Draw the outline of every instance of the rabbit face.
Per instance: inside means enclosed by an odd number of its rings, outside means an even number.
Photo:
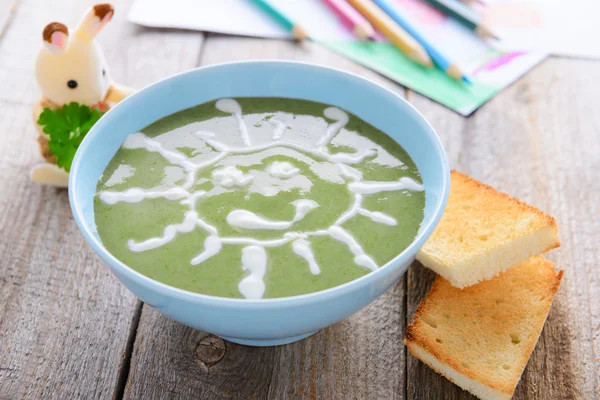
[[[40,50],[36,62],[36,78],[44,96],[51,101],[59,105],[75,102],[91,106],[104,100],[110,85],[109,71],[101,49],[94,39],[96,35],[111,18],[114,12],[111,6],[106,4],[93,6],[83,18],[71,38],[65,25],[58,23],[52,23],[47,25],[43,33],[44,47]]]
[[[36,64],[36,78],[44,96],[56,104],[64,104],[75,102],[91,106],[100,102],[105,98],[110,83],[109,74],[104,57],[99,46],[94,42],[87,42],[74,38],[69,41],[66,51],[58,55],[44,49],[39,53]]]

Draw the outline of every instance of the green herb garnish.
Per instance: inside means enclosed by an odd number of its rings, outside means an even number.
[[[43,127],[43,131],[48,135],[50,140],[48,144],[51,152],[57,157],[57,165],[65,170],[69,172],[76,151],[85,136],[103,114],[99,109],[73,102],[53,110],[46,107],[39,117],[37,123]]]

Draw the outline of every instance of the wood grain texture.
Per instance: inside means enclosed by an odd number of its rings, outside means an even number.
[[[132,367],[125,395],[126,399],[136,399],[145,396],[158,399],[189,396],[211,399],[240,398],[267,399],[327,398],[350,399],[404,399],[405,382],[404,373],[405,351],[402,342],[405,318],[403,279],[377,301],[349,319],[324,330],[301,342],[274,348],[252,348],[226,342],[226,352],[222,359],[209,368],[198,360],[196,352],[198,343],[205,334],[186,327],[161,315],[145,305],[132,357]],[[307,43],[299,46],[290,42],[210,36],[204,46],[201,64],[206,65],[236,60],[270,58],[310,61],[340,68],[374,79],[402,94],[403,90],[371,72],[329,51]]]
[[[563,246],[547,255],[560,268],[565,270],[565,277],[550,313],[541,337],[516,390],[515,399],[563,399],[572,398],[591,399],[600,396],[599,380],[600,374],[599,342],[600,288],[597,267],[600,259],[597,244],[600,233],[595,215],[600,208],[600,185],[596,172],[600,166],[600,118],[592,109],[599,96],[593,88],[600,79],[596,64],[588,61],[550,59],[497,97],[467,120],[418,95],[412,95],[413,102],[433,124],[442,138],[449,155],[451,167],[456,168],[538,207],[556,217]],[[408,364],[408,398],[426,399],[451,398],[465,398],[470,397],[409,355]],[[410,318],[435,275],[420,266],[414,266],[408,274],[408,312]]]
[[[405,350],[402,342],[405,325],[404,292],[404,278],[372,304],[348,319],[323,330],[306,340],[277,348],[268,399],[296,399],[300,398],[321,399],[403,399],[405,390]]]
[[[0,388],[0,399],[47,399],[110,398],[114,396],[127,356],[127,346],[131,323],[140,307],[139,302],[111,276],[108,270],[83,240],[71,215],[66,191],[40,186],[29,181],[29,169],[41,159],[35,138],[36,133],[31,116],[31,110],[39,95],[33,72],[35,56],[41,45],[41,32],[44,25],[54,19],[73,24],[94,1],[57,0],[52,2],[22,1],[0,42],[0,224]],[[129,1],[117,1],[115,18],[99,37],[116,80],[136,86],[143,86],[160,77],[195,65],[202,40],[200,33],[171,32],[160,35],[125,24],[125,14]]]
[[[139,303],[111,275],[84,242],[72,219],[66,192],[31,184],[27,176],[30,166],[40,161],[30,111],[39,94],[32,72],[43,26],[52,19],[73,24],[92,1],[54,0],[50,2],[23,0],[0,40],[0,321],[0,399],[29,398],[108,398],[115,396],[130,399],[200,398],[205,399],[466,399],[470,396],[407,354],[402,344],[405,326],[435,275],[416,263],[402,280],[365,310],[301,342],[274,348],[252,348],[229,343],[186,327],[144,306],[137,326]],[[548,255],[566,274],[541,337],[516,392],[516,399],[588,399],[600,397],[600,255],[597,244],[600,232],[596,216],[600,210],[600,117],[596,113],[600,72],[595,62],[550,59],[467,119],[409,91],[406,97],[433,123],[444,143],[452,166],[540,208],[556,217],[563,246]],[[116,15],[100,36],[115,81],[139,88],[158,79],[195,66],[245,59],[275,58],[307,61],[347,70],[376,81],[404,96],[403,88],[317,45],[211,35],[205,44],[199,32],[147,29],[125,23],[129,0],[115,1]],[[136,336],[131,350],[127,345]]]
[[[167,318],[149,306],[144,305],[132,356],[130,373],[123,399],[167,399],[172,398],[217,399],[264,399],[268,391],[275,348],[260,349],[242,346],[227,342],[224,343],[225,351],[222,357],[206,357],[206,352],[198,348],[207,339],[207,334],[187,327]]]
[[[18,5],[18,0],[0,0],[0,41],[4,32],[7,28]]]
[[[8,399],[21,398],[74,398],[89,394],[95,397],[111,396],[117,377],[135,299],[119,286],[88,248],[77,229],[71,215],[66,191],[39,187],[29,181],[28,170],[37,153],[34,142],[22,139],[34,135],[29,106],[3,104],[0,131],[7,134],[0,135],[0,209],[11,211],[0,213],[0,278],[0,397]]]

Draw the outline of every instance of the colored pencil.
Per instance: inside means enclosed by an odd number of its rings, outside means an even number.
[[[433,65],[431,60],[427,53],[420,44],[370,0],[348,0],[348,3],[360,13],[408,57],[417,62],[425,66],[430,67]]]
[[[473,31],[479,36],[488,37],[499,39],[492,30],[482,22],[480,15],[474,10],[468,6],[455,0],[424,0],[444,13],[452,17]]]
[[[309,38],[307,31],[300,25],[296,23],[278,9],[271,4],[266,0],[250,0],[260,8],[274,20],[287,30],[291,32],[296,40],[301,41]]]
[[[389,0],[373,0],[373,2],[387,14],[397,23],[409,33],[427,52],[436,65],[450,76],[455,79],[461,80],[469,84],[470,82],[467,77],[461,71],[457,65],[452,62],[446,57],[419,32],[418,28],[412,25],[405,16],[403,16],[398,8],[391,5]]]
[[[341,22],[358,37],[364,40],[375,40],[375,31],[371,24],[358,12],[353,8],[344,0],[323,0],[338,16]]]

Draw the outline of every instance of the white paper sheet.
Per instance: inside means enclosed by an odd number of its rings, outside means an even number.
[[[272,4],[291,17],[304,28],[315,41],[412,89],[439,102],[467,116],[546,57],[544,53],[512,52],[506,53],[493,49],[461,24],[441,13],[430,5],[418,0],[390,0],[411,18],[423,35],[443,49],[443,53],[465,72],[475,84],[470,86],[459,83],[437,68],[425,70],[413,62],[384,40],[373,43],[361,42],[342,24],[336,14],[321,0],[270,0]],[[136,0],[130,9],[129,18],[132,22],[151,27],[164,27],[189,29],[227,34],[272,38],[291,38],[291,34],[280,26],[268,15],[249,0],[140,0]]]
[[[268,15],[250,1],[246,0],[167,0],[136,0],[131,8],[128,17],[130,21],[142,25],[152,27],[160,27],[181,28],[236,35],[270,38],[292,38],[291,34],[285,30]],[[323,12],[324,4],[319,0],[271,0],[272,4],[276,6],[287,15],[293,16],[295,21],[299,21],[312,37],[319,40],[350,40],[354,38],[333,13]]]
[[[500,35],[502,39],[497,45],[499,49],[510,50],[541,51],[557,55],[590,58],[600,58],[600,24],[598,20],[600,13],[600,0],[514,0],[489,4],[485,10],[486,20]]]

